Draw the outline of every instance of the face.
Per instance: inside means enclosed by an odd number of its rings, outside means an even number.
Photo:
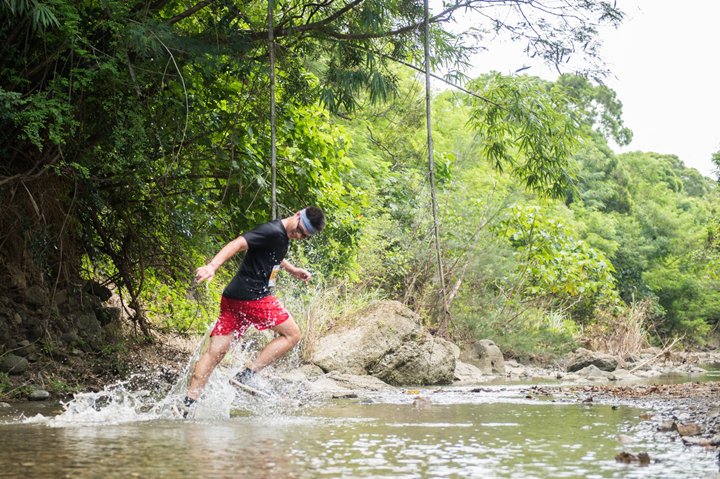
[[[301,220],[299,216],[297,218],[297,223],[295,228],[291,232],[293,237],[300,240],[308,238],[310,235],[306,232],[301,223]]]

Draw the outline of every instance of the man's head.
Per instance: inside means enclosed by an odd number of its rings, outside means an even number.
[[[297,221],[294,232],[296,236],[296,239],[304,239],[317,233],[323,230],[326,224],[326,220],[323,212],[319,207],[311,206],[296,213]]]

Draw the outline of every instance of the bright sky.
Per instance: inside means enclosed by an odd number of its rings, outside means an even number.
[[[717,24],[720,14],[720,1],[716,0],[618,0],[617,5],[627,14],[625,22],[617,29],[609,28],[601,32],[602,56],[612,73],[606,80],[606,84],[615,90],[623,106],[624,123],[634,132],[634,139],[628,147],[614,148],[616,152],[639,151],[675,154],[689,167],[695,168],[703,174],[714,178],[711,154],[720,151],[720,39]],[[476,60],[477,70],[472,74],[495,70],[508,74],[526,65],[532,67],[522,73],[556,79],[558,74],[522,56],[521,47],[492,44],[489,52],[481,53]]]

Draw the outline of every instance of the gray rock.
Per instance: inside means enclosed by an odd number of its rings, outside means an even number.
[[[482,371],[484,375],[505,375],[505,368],[504,359],[502,353],[493,341],[485,339],[473,342],[468,348],[461,352],[460,357],[460,361],[473,365]]]
[[[9,355],[4,357],[0,363],[0,372],[7,373],[11,375],[19,375],[25,373],[28,367],[28,361],[24,358],[19,356],[13,355]]]
[[[618,358],[605,353],[593,352],[583,348],[579,348],[569,362],[567,368],[567,372],[574,372],[579,371],[591,365],[595,366],[600,370],[609,372],[614,371],[617,367],[619,362]]]
[[[453,381],[456,364],[454,354],[449,342],[440,338],[432,338],[422,343],[410,342],[404,343],[397,349],[387,354],[375,365],[370,369],[369,373],[389,384],[396,386],[416,386],[449,384]]]
[[[47,391],[43,389],[35,389],[29,394],[28,399],[31,401],[41,401],[46,400],[50,397],[50,393]]]
[[[4,402],[0,402],[0,408],[4,408],[11,407],[11,405],[7,403]]]
[[[351,325],[348,329],[332,331],[319,340],[311,361],[325,371],[338,371],[342,373],[358,375],[367,374],[367,370],[390,351],[399,348],[403,343],[420,335],[422,331],[419,317],[414,313],[397,301],[385,301],[372,304],[352,315],[347,321]]]
[[[592,364],[574,373],[582,378],[589,379],[600,379],[598,380],[606,379],[610,379],[611,373],[601,370],[596,366]]]
[[[45,306],[47,303],[48,299],[47,295],[43,289],[39,286],[32,286],[25,290],[25,302],[32,306],[38,307]]]
[[[335,395],[340,394],[349,390],[365,390],[378,391],[392,389],[392,387],[374,376],[344,374],[334,371],[324,376],[309,384],[308,390],[316,394],[329,395]]]
[[[456,361],[455,376],[455,381],[466,382],[482,382],[487,380],[487,377],[485,377],[480,369],[470,364],[461,362],[462,361]]]
[[[21,315],[19,313],[15,313],[13,316],[13,319],[16,325],[18,325],[22,324],[23,320]]]

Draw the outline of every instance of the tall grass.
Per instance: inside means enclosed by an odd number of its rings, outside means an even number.
[[[634,303],[620,311],[609,309],[596,309],[595,314],[595,323],[585,328],[585,333],[588,345],[592,350],[603,351],[625,358],[628,354],[636,354],[649,345],[647,326],[653,304],[652,300],[647,299],[640,302]]]

